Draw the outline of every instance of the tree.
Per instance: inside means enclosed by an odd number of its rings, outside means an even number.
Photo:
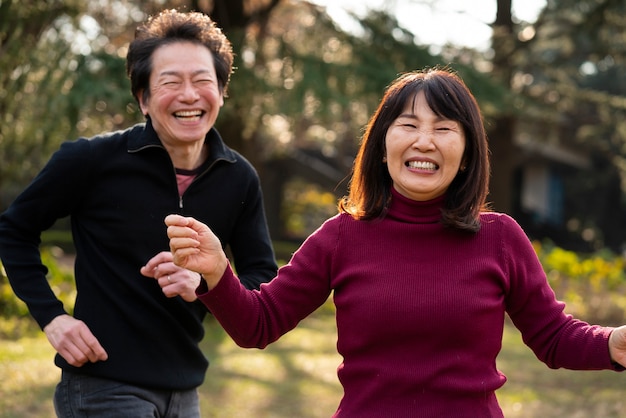
[[[445,57],[432,55],[426,47],[417,45],[413,34],[399,26],[397,21],[386,13],[375,11],[363,18],[354,17],[362,27],[361,33],[347,33],[338,28],[321,7],[304,2],[263,0],[217,1],[177,1],[159,3],[158,8],[183,7],[212,14],[234,44],[236,70],[232,78],[227,100],[216,125],[229,144],[240,151],[259,169],[266,193],[268,212],[273,224],[280,230],[280,210],[285,178],[281,171],[280,161],[295,161],[297,156],[310,159],[314,154],[330,168],[325,175],[315,172],[316,181],[339,195],[345,193],[346,181],[334,189],[349,174],[362,129],[380,98],[386,85],[401,72],[437,65],[444,66],[449,62]],[[51,24],[55,33],[70,34],[56,37],[58,45],[45,44],[50,53],[58,54],[57,85],[32,84],[39,89],[37,99],[54,107],[49,113],[47,133],[49,148],[41,152],[40,161],[29,170],[30,175],[62,140],[125,126],[142,118],[130,96],[123,69],[125,50],[138,21],[157,11],[155,2],[119,0],[114,8],[110,3],[90,3],[70,21],[61,14]],[[502,96],[489,78],[467,65],[455,64],[455,68],[477,93],[478,99],[487,102]],[[19,119],[27,126],[40,127],[35,114],[23,113]],[[76,36],[91,32],[80,50],[76,50]],[[24,150],[16,150],[14,159],[24,167]],[[28,108],[22,96],[17,98],[15,107]],[[25,145],[31,136],[19,136]],[[486,108],[495,109],[500,105],[494,104]]]
[[[287,173],[305,175],[340,196],[346,192],[347,181],[343,181],[349,174],[363,128],[382,95],[384,89],[399,73],[448,63],[442,57],[432,55],[426,46],[417,45],[413,34],[400,27],[396,19],[383,11],[374,11],[362,18],[355,17],[363,30],[357,34],[344,32],[329,18],[324,9],[305,2],[282,2],[273,9],[264,26],[254,25],[248,28],[240,53],[241,60],[231,84],[231,96],[218,121],[218,127],[228,141],[239,131],[245,145],[242,149],[262,172],[268,215],[274,238],[283,236],[280,208]],[[458,64],[453,67],[476,87],[477,96],[484,101],[500,96],[494,92],[499,89],[484,76],[469,66]],[[315,172],[286,171],[298,159],[307,161],[308,167],[325,165]]]
[[[514,194],[512,184],[515,154],[515,147],[513,141],[516,118],[512,106],[505,106],[493,120],[493,124],[488,131],[489,144],[492,155],[491,162],[492,174],[490,184],[490,192],[489,199],[494,209],[511,214]],[[492,62],[492,75],[501,83],[506,86],[510,86],[513,78],[514,68],[513,55],[519,47],[517,41],[511,8],[511,0],[497,0],[497,11],[496,18],[493,24],[492,47],[494,52]]]
[[[12,0],[3,0],[0,4],[0,162],[0,189],[3,193],[0,197],[0,208],[7,195],[12,195],[17,182],[24,182],[31,178],[35,169],[41,165],[41,154],[46,152],[50,147],[54,133],[58,128],[54,123],[62,111],[57,100],[40,100],[54,90],[55,94],[64,90],[65,75],[71,70],[71,63],[68,58],[70,52],[68,47],[59,42],[61,26],[60,17],[70,20],[78,14],[79,2],[61,1],[40,2],[35,0],[16,1]]]
[[[113,8],[106,10],[109,5],[86,5],[79,0],[23,1],[3,0],[0,5],[0,159],[4,163],[0,164],[0,209],[8,205],[40,169],[63,140],[73,139],[78,135],[88,135],[121,126],[136,118],[124,70],[124,60],[119,49],[128,38],[123,36],[129,16]],[[91,16],[106,17],[109,37],[103,35],[97,21]]]
[[[544,126],[544,140],[565,145],[588,155],[591,162],[590,168],[576,170],[568,175],[565,186],[568,192],[565,204],[565,220],[571,246],[576,240],[588,242],[590,250],[605,245],[617,251],[621,250],[626,222],[625,216],[626,164],[626,61],[626,22],[623,18],[626,4],[618,0],[555,0],[549,2],[533,25],[522,22],[516,24],[512,36],[515,47],[509,65],[512,70],[510,89],[523,98],[523,113],[517,118],[527,126]]]

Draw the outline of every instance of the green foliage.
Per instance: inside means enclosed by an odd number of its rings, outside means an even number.
[[[360,27],[358,33],[342,31],[323,9],[304,2],[279,2],[262,28],[255,24],[243,29],[245,36],[234,37],[242,40],[242,44],[234,46],[237,53],[235,64],[237,68],[230,85],[230,96],[217,122],[218,128],[228,142],[259,166],[262,161],[286,154],[295,148],[322,149],[327,158],[333,157],[339,167],[344,166],[343,172],[348,173],[364,126],[377,105],[386,86],[401,73],[436,66],[449,66],[469,80],[479,99],[486,104],[494,99],[489,108],[502,108],[502,102],[495,99],[503,97],[505,90],[490,78],[468,65],[458,62],[452,63],[441,55],[431,53],[428,46],[419,45],[411,32],[401,27],[394,17],[382,11],[371,11],[366,17],[354,19]]]
[[[519,23],[516,34],[519,41],[507,64],[514,72],[512,88],[526,99],[521,103],[518,123],[528,139],[544,144],[557,144],[561,147],[589,157],[592,165],[570,176],[565,186],[569,197],[565,204],[566,220],[584,220],[586,229],[595,229],[599,239],[592,243],[597,246],[610,246],[617,251],[623,243],[626,221],[623,216],[626,199],[626,114],[626,3],[620,0],[553,0],[548,2],[535,23]],[[597,204],[589,205],[590,200]]]
[[[57,252],[62,251],[69,254],[73,254],[75,251],[71,230],[70,232],[69,226],[60,226],[42,232],[41,237],[44,247],[59,247],[54,251]]]
[[[250,19],[220,18],[240,26],[228,28],[228,35],[234,43],[236,71],[230,86],[230,95],[218,119],[218,128],[229,145],[243,153],[263,174],[263,163],[298,148],[321,149],[343,175],[349,173],[363,127],[377,104],[386,85],[399,73],[431,66],[450,66],[460,74],[478,98],[489,129],[501,114],[515,114],[521,137],[568,146],[575,150],[590,151],[594,166],[565,182],[568,197],[566,221],[585,219],[584,229],[598,229],[593,245],[619,248],[626,227],[620,197],[609,184],[620,181],[626,190],[626,48],[624,2],[616,0],[556,0],[548,2],[537,23],[517,22],[503,64],[512,77],[511,86],[498,84],[498,69],[491,51],[475,51],[449,46],[438,51],[419,43],[419,37],[402,27],[394,16],[374,10],[362,17],[353,16],[358,29],[350,33],[339,28],[322,9],[307,2],[271,1],[271,12],[259,19],[258,8],[252,12],[236,7],[247,2],[228,2],[228,11]],[[112,8],[110,2],[81,2],[77,0],[1,0],[0,5],[0,197],[0,211],[18,194],[63,140],[123,127],[143,119],[130,95],[124,69],[125,51],[137,23],[158,8],[200,5],[209,13],[209,2],[163,1],[152,4],[135,0],[119,0]],[[515,154],[515,162],[494,151],[494,161],[516,168],[524,154]],[[498,183],[501,176],[496,162],[491,184]],[[514,188],[506,175],[507,190]]]
[[[43,2],[28,0],[24,1],[0,1],[0,162],[0,190],[9,197],[0,195],[0,209],[3,205],[3,199],[8,199],[30,179],[48,157],[50,150],[58,144],[57,132],[68,129],[63,122],[66,109],[62,100],[72,69],[71,51],[68,43],[62,40],[63,23],[68,24],[78,13],[80,2],[73,0]]]
[[[327,219],[337,213],[337,200],[335,195],[322,189],[317,185],[304,182],[299,179],[294,179],[289,181],[285,189],[284,206],[281,212],[285,217],[284,224],[286,225],[287,235],[293,238],[304,238],[313,232]]]
[[[273,246],[275,254],[279,267],[287,263],[291,258],[294,252],[298,249],[301,242],[299,241],[279,241],[273,240]]]
[[[63,303],[66,310],[70,313],[72,313],[76,294],[73,271],[71,267],[63,264],[64,254],[60,248],[56,247],[44,247],[41,254],[42,261],[48,268],[48,272],[47,277],[51,287],[56,295]],[[28,309],[24,303],[16,297],[9,283],[4,267],[0,263],[0,317],[23,319],[29,317]],[[0,330],[0,334],[8,332],[8,329]]]
[[[5,317],[24,316],[28,314],[28,311],[26,305],[16,297],[9,283],[4,267],[0,263],[0,316]]]
[[[535,249],[547,275],[548,279],[558,298],[567,303],[567,312],[592,323],[613,324],[622,324],[626,316],[626,274],[624,270],[624,258],[607,250],[603,250],[591,255],[583,255],[557,247],[549,243],[534,242]]]
[[[61,261],[65,254],[59,247],[50,247],[42,249],[42,261],[48,268],[48,273],[47,277],[52,288],[56,296],[62,301],[64,306],[68,313],[72,314],[74,302],[76,297],[76,293],[73,270],[73,266],[63,265]]]
[[[103,36],[97,36],[98,25],[88,13],[97,14],[97,10],[88,11],[86,3],[76,0],[61,0],[47,1],[28,0],[24,1],[0,1],[0,162],[0,210],[7,206],[41,168],[62,141],[74,139],[80,135],[87,136],[107,130],[117,129],[139,119],[133,99],[129,93],[124,67],[123,50],[117,49],[115,43]],[[112,26],[108,31],[110,35],[120,28]],[[123,37],[114,41],[123,42]],[[102,8],[109,8],[103,3]]]

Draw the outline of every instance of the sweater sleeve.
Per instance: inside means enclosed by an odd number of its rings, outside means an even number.
[[[67,142],[57,151],[39,174],[0,217],[0,257],[15,294],[26,303],[31,314],[42,329],[55,317],[65,313],[62,304],[54,294],[46,278],[48,270],[42,263],[39,250],[41,232],[51,227],[57,219],[68,216],[74,203],[79,201],[77,190],[81,189],[86,176],[88,144],[86,140],[72,142]]]
[[[564,368],[576,370],[586,370],[619,369],[611,362],[608,346],[608,339],[613,328],[594,325],[574,318],[564,312],[565,304],[557,300],[531,243],[519,225],[511,217],[503,216],[502,221],[501,239],[509,286],[506,296],[507,311],[516,327],[520,330],[523,340],[533,351],[538,358],[551,368]]]
[[[288,264],[279,269],[277,276],[271,281],[262,285],[259,290],[247,290],[237,279],[229,266],[217,287],[207,292],[205,287],[198,290],[198,297],[208,308],[235,342],[242,347],[264,348],[292,329],[303,319],[324,303],[331,293],[330,274],[333,254],[336,238],[336,221],[327,221],[322,227],[308,238],[296,252]]]

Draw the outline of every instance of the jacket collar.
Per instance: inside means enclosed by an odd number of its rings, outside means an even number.
[[[143,124],[136,125],[133,129],[138,131],[138,135],[131,135],[128,142],[128,152],[131,153],[139,152],[145,149],[156,147],[165,149],[153,127],[150,118]],[[209,156],[207,162],[213,162],[219,160],[224,160],[233,163],[237,161],[237,155],[228,147],[227,147],[218,131],[213,127],[207,134],[205,138],[205,143],[209,149]]]

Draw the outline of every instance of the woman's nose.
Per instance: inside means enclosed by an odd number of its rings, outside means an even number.
[[[434,132],[431,130],[418,130],[415,135],[415,137],[412,146],[419,150],[426,150],[434,148]]]

